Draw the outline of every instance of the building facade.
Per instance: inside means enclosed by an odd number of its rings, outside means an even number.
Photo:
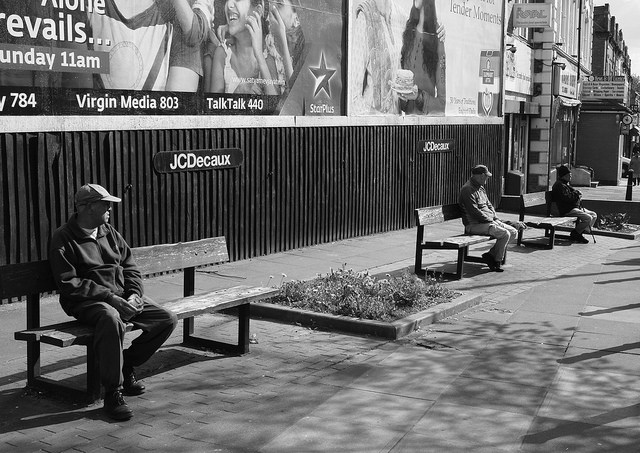
[[[594,8],[593,51],[592,76],[584,81],[582,88],[582,105],[578,130],[578,143],[575,164],[590,169],[593,179],[604,185],[617,185],[622,173],[624,157],[630,157],[630,151],[638,136],[637,121],[634,117],[631,107],[634,97],[631,96],[631,62],[623,33],[616,21],[609,4]]]
[[[547,189],[555,180],[555,170],[558,165],[575,163],[576,127],[580,107],[579,92],[579,79],[591,74],[591,52],[593,17],[593,0],[547,0],[540,2],[525,0],[514,0],[507,3],[508,20],[505,36],[505,133],[506,159],[505,163],[506,185],[505,194],[517,194],[521,191],[533,192]]]

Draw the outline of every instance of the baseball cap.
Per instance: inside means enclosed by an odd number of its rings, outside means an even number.
[[[471,173],[475,175],[485,174],[488,176],[492,176],[488,169],[485,165],[477,165],[472,169]]]
[[[117,197],[113,196],[103,187],[97,184],[85,184],[77,191],[75,195],[75,199],[76,205],[82,205],[98,201],[119,202],[122,200]]]

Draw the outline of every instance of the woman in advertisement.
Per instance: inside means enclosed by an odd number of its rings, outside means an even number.
[[[398,114],[398,100],[397,91],[393,89],[392,83],[400,66],[400,42],[399,35],[407,19],[394,0],[361,0],[355,8],[355,16],[352,34],[353,38],[353,46],[350,59],[349,79],[351,96],[350,105],[352,113],[361,115],[376,114]]]
[[[207,91],[213,92],[278,95],[285,80],[280,80],[277,75],[276,60],[273,54],[266,50],[265,39],[268,32],[268,27],[265,18],[268,7],[268,0],[227,0],[225,4],[225,11],[227,31],[229,38],[215,50],[212,66],[211,85]]]
[[[281,0],[277,1],[272,1],[271,11],[269,15],[270,28],[276,50],[281,57],[283,61],[284,70],[287,82],[289,82],[295,71],[299,62],[305,42],[304,36],[296,8],[293,4],[291,0]]]
[[[175,91],[196,92],[199,86],[200,80],[203,75],[202,59],[201,52],[202,44],[208,39],[214,16],[214,5],[213,0],[171,0],[175,15],[171,48],[170,53],[170,62],[166,86],[166,91]]]
[[[444,26],[438,23],[435,4],[435,0],[414,0],[404,32],[402,36],[401,63],[401,69],[412,71],[417,89],[412,96],[400,96],[400,108],[403,112],[431,115],[444,115],[446,102],[446,64],[444,44],[445,33]]]

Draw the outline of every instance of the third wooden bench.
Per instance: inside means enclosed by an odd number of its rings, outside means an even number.
[[[524,234],[524,230],[520,229],[518,235],[517,244],[542,248],[552,249],[556,238],[556,227],[565,223],[575,221],[575,217],[566,217],[552,216],[552,204],[551,191],[533,193],[521,194],[520,201],[519,220],[527,225],[527,227],[544,230],[547,240],[541,243],[539,240],[523,239]],[[547,216],[531,214],[531,209],[540,206],[544,206],[544,212]]]

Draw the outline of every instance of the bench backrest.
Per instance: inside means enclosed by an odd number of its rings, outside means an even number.
[[[194,241],[171,244],[164,244],[133,248],[132,251],[140,272],[144,275],[148,275],[185,269],[229,261],[225,237],[216,237]],[[0,300],[23,296],[56,291],[57,288],[47,259],[34,262],[0,266]]]
[[[523,221],[527,209],[532,207],[539,206],[546,206],[545,213],[547,217],[551,215],[552,204],[553,204],[552,200],[551,191],[542,191],[538,192],[522,194],[520,198],[520,213],[519,217],[520,221]]]
[[[155,245],[135,248],[132,251],[137,265],[140,271],[144,275],[149,275],[164,272],[174,271],[188,268],[225,262],[229,261],[225,237],[215,237],[206,239],[180,243]]]
[[[445,221],[460,218],[462,214],[458,204],[451,204],[447,205],[443,205],[439,206],[418,208],[414,210],[416,225],[418,227],[422,227],[426,225],[441,223]]]

